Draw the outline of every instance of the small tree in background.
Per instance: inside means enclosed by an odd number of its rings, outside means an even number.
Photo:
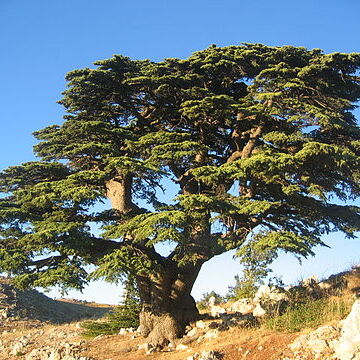
[[[109,321],[114,324],[119,328],[137,328],[139,325],[139,316],[141,308],[139,293],[134,277],[129,276],[125,283],[124,290],[123,300],[121,304],[114,309],[108,316]]]
[[[236,256],[239,260],[243,268],[241,276],[237,275],[235,277],[235,286],[230,286],[226,296],[228,299],[235,300],[242,298],[250,298],[254,296],[260,285],[264,284],[269,275],[272,271],[270,266],[277,256],[277,250],[265,247],[263,247],[261,241],[258,241],[257,237],[262,235],[261,233],[256,235],[250,240],[237,252]]]
[[[81,326],[87,330],[82,334],[92,337],[103,334],[117,334],[121,328],[137,328],[139,325],[139,317],[141,306],[139,295],[135,280],[133,277],[129,276],[125,282],[123,299],[121,304],[113,309],[106,317],[106,322],[84,322]]]

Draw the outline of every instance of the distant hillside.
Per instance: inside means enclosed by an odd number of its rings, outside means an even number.
[[[54,300],[36,290],[30,290],[22,291],[12,286],[7,278],[0,277],[0,319],[14,318],[23,319],[27,319],[43,321],[54,323],[67,323],[73,321],[89,318],[99,318],[105,315],[111,308],[110,306],[96,306],[96,304],[82,304],[58,300]]]

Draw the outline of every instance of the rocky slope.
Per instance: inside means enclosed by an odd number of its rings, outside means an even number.
[[[79,336],[75,325],[69,325],[51,326],[38,324],[38,326],[27,329],[16,328],[11,331],[4,331],[1,336],[0,343],[0,360],[7,360],[24,359],[27,360],[86,360],[91,359],[80,354],[84,351],[84,341]]]

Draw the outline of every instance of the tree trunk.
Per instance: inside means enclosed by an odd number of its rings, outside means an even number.
[[[174,263],[170,263],[161,274],[149,276],[147,275],[137,277],[141,300],[143,305],[140,317],[140,331],[143,336],[147,337],[147,341],[153,345],[159,347],[163,347],[173,342],[184,334],[185,328],[189,323],[194,321],[198,318],[199,314],[194,300],[190,293],[202,265],[188,265],[182,268],[178,268]]]
[[[152,258],[153,256],[158,263],[156,270],[150,274],[137,274],[136,279],[142,304],[142,310],[140,316],[140,331],[143,336],[147,337],[147,341],[157,347],[163,347],[183,335],[186,327],[189,323],[197,319],[199,314],[194,300],[190,294],[195,281],[203,263],[208,259],[207,257],[194,253],[194,257],[198,256],[196,265],[190,261],[187,261],[186,265],[180,266],[173,260],[169,258],[165,258],[156,253],[155,249],[150,247],[146,249],[143,244],[135,243],[134,248],[141,247],[141,251],[146,253]],[[124,214],[128,213],[138,208],[132,201],[132,176],[129,174],[123,174],[116,177],[106,182],[106,195],[111,201],[113,208]],[[190,182],[189,187],[194,186],[194,181]]]

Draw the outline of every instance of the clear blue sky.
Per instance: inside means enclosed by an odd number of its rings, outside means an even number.
[[[206,0],[181,1],[63,0],[59,1],[39,0],[0,0],[0,35],[2,50],[0,61],[0,102],[1,106],[0,157],[0,169],[33,159],[31,146],[35,143],[30,133],[51,124],[61,122],[62,110],[56,103],[65,87],[64,74],[71,70],[91,65],[94,61],[107,58],[115,54],[122,54],[137,59],[161,60],[165,57],[187,57],[193,52],[215,44],[219,46],[234,45],[243,42],[257,42],[269,45],[291,45],[322,49],[326,52],[360,52],[360,2],[356,0],[320,0],[287,1],[281,0],[268,1],[262,0],[253,1],[229,0],[218,1]],[[337,234],[329,238],[332,249],[320,249],[315,258],[305,262],[301,268],[290,256],[283,257],[274,266],[275,271],[288,282],[316,272],[321,276],[341,269],[345,266],[360,261],[360,241],[346,240]],[[224,293],[240,267],[228,255],[223,255],[204,266],[193,292],[197,298],[205,291],[215,290]],[[119,292],[114,288],[100,285],[87,290],[84,296],[106,302],[118,302]]]

